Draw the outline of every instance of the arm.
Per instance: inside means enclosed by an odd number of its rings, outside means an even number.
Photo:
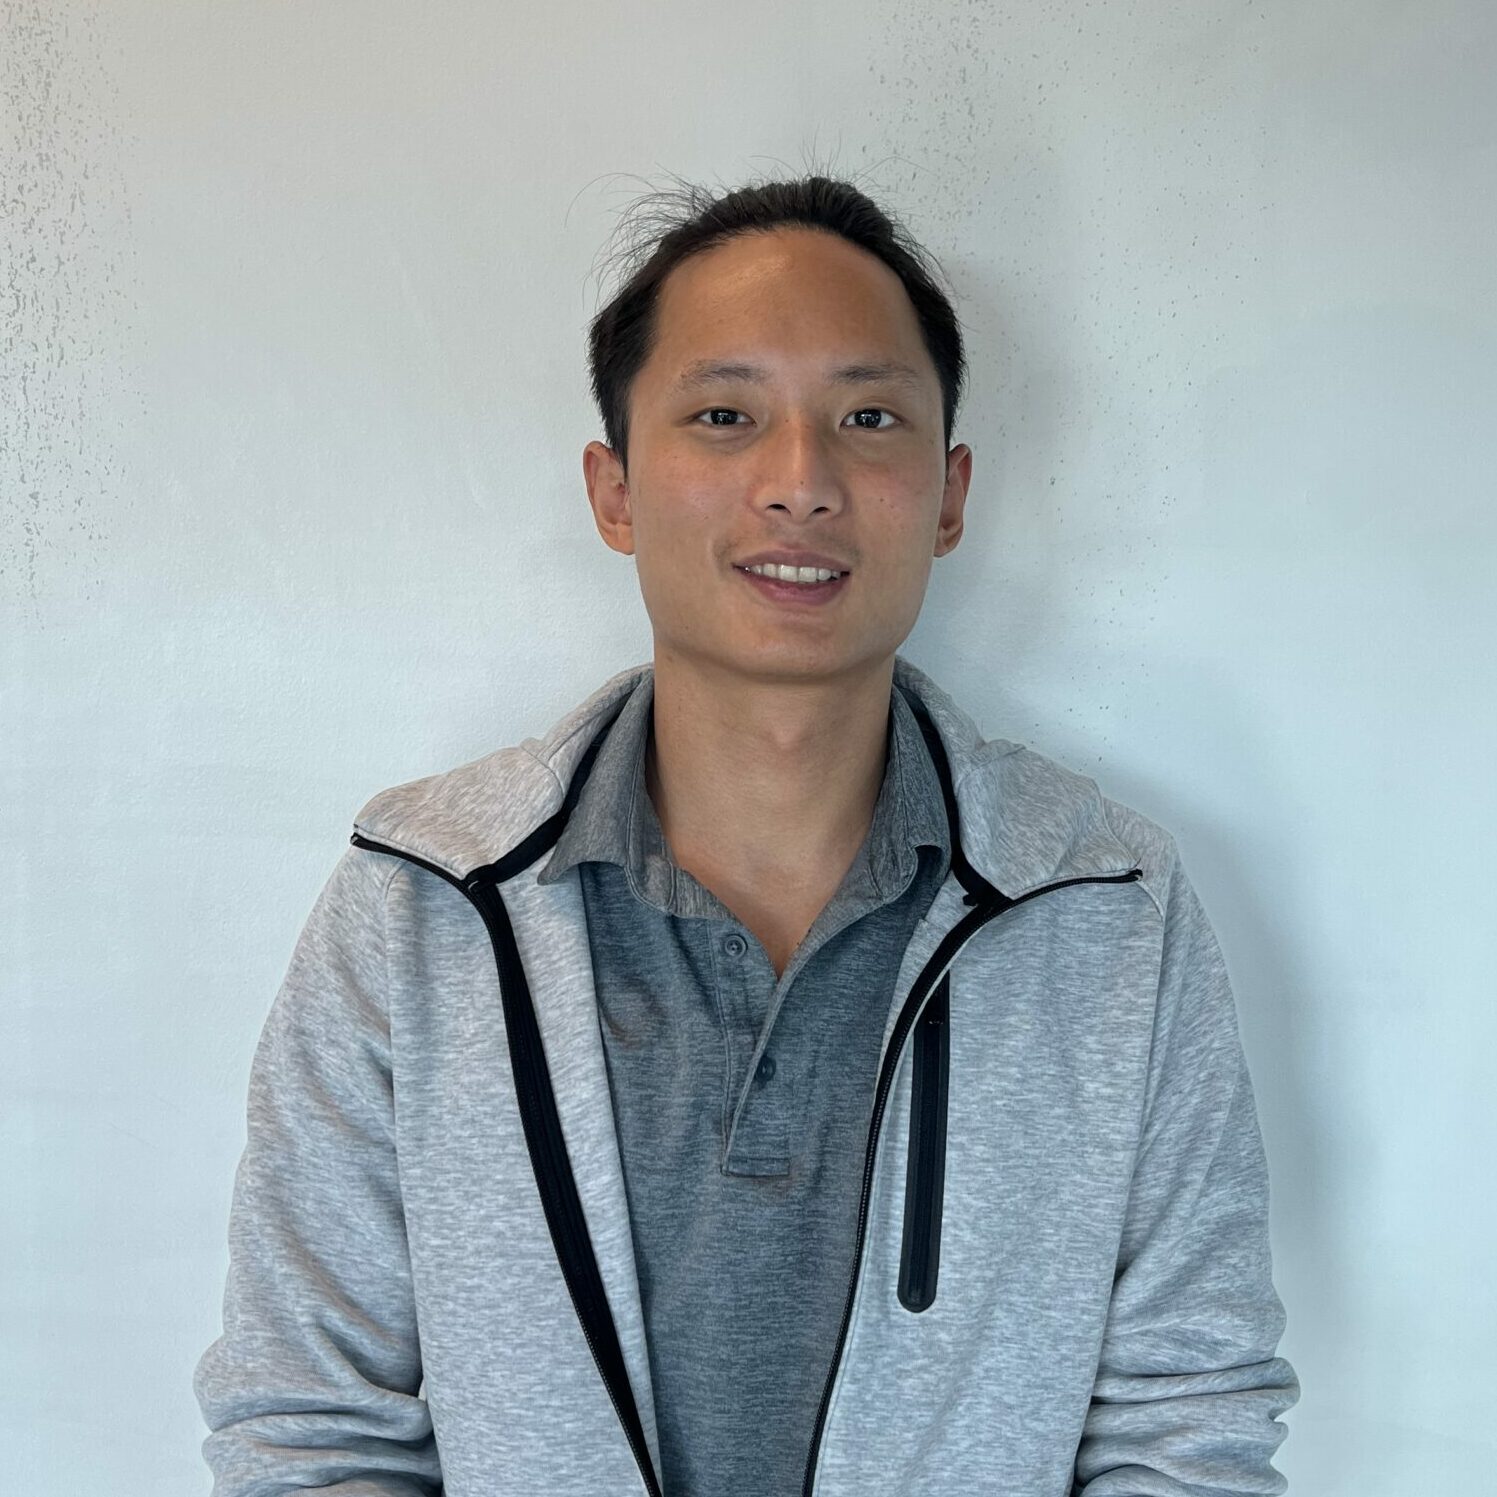
[[[247,1142],[236,1176],[229,1232],[230,1259],[221,1337],[202,1355],[193,1386],[210,1433],[202,1448],[215,1477],[214,1497],[266,1497],[313,1488],[347,1497],[436,1497],[442,1487],[428,1406],[417,1394],[422,1373],[395,1149],[389,1025],[381,1000],[384,974],[383,898],[390,870],[380,856],[353,849],[344,852],[313,907],[260,1038],[250,1077]]]
[[[1277,1418],[1298,1400],[1295,1371],[1275,1351],[1286,1320],[1271,1279],[1266,1162],[1226,968],[1206,915],[1175,854],[1167,890],[1160,981],[1142,1127],[1092,1401],[1076,1455],[1075,1497],[1220,1497],[1282,1493],[1287,1485],[1270,1460],[1287,1432]]]

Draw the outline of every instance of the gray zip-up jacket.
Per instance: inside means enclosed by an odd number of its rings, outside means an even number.
[[[877,1075],[851,1279],[801,1489],[825,1497],[989,1493],[1010,1497],[1223,1497],[1285,1490],[1271,1463],[1299,1385],[1277,1348],[1285,1317],[1271,1280],[1265,1160],[1228,977],[1217,943],[1169,834],[1083,777],[1016,743],[988,739],[931,679],[900,656],[894,665],[943,780],[953,867],[904,952]],[[615,675],[543,736],[374,796],[311,911],[262,1034],[251,1074],[246,1148],[235,1181],[223,1334],[203,1355],[195,1377],[217,1497],[270,1497],[311,1487],[345,1497],[660,1494],[656,1424],[633,1250],[578,878],[537,883],[602,736],[645,664]]]

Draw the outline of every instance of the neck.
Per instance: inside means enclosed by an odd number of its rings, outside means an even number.
[[[653,741],[646,760],[647,786],[673,857],[690,872],[763,889],[806,890],[840,879],[866,837],[884,775],[893,673],[893,657],[847,674],[812,680],[758,680],[716,671],[657,649],[654,665]]]

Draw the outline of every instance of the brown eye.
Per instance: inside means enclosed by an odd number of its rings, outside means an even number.
[[[714,417],[720,415],[735,417],[741,413],[732,408],[722,408],[711,408],[698,414],[696,421],[702,416]],[[720,422],[711,419],[707,424],[716,427],[734,426],[739,424],[735,421]]]
[[[893,413],[884,408],[871,407],[861,409],[852,413],[853,417],[861,417],[867,415],[877,416],[887,415],[893,418]],[[889,428],[876,424],[871,425],[861,422],[857,422],[861,429],[868,430],[885,430]]]

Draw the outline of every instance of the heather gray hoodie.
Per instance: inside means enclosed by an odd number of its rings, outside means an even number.
[[[894,681],[912,701],[944,786],[954,854],[951,872],[908,945],[885,1026],[851,1284],[808,1455],[804,1491],[827,1496],[994,1493],[1010,1497],[1214,1497],[1285,1490],[1271,1463],[1299,1385],[1276,1349],[1285,1319],[1271,1280],[1265,1161],[1227,971],[1169,833],[1068,769],[1016,743],[988,739],[928,676],[897,656]],[[247,1144],[235,1182],[223,1334],[201,1358],[195,1380],[218,1497],[269,1497],[310,1487],[347,1496],[659,1493],[656,1423],[632,1244],[577,873],[550,887],[536,881],[613,716],[647,664],[615,675],[545,735],[374,796],[311,911],[264,1029],[251,1073]]]

